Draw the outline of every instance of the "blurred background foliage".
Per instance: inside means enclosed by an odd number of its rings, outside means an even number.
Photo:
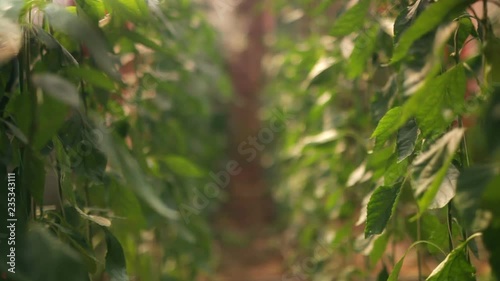
[[[264,151],[261,160],[279,215],[273,228],[280,238],[282,280],[454,280],[476,280],[475,271],[482,281],[500,277],[500,251],[495,240],[500,232],[499,187],[499,70],[496,5],[491,3],[489,22],[469,8],[475,1],[442,0],[438,1],[284,1],[278,0],[266,4],[273,17],[274,29],[264,36],[268,49],[262,64],[267,84],[260,96],[263,124],[272,120],[276,108],[285,113],[286,127]],[[8,273],[8,243],[0,242],[0,268],[6,280],[215,280],[219,262],[214,238],[224,230],[210,225],[220,204],[228,198],[223,194],[192,213],[182,213],[182,206],[200,204],[197,190],[211,180],[208,174],[227,163],[228,108],[233,94],[224,46],[215,28],[207,19],[208,9],[220,9],[240,3],[166,0],[113,0],[40,1],[2,0],[0,7],[0,91],[0,144],[0,172],[7,183],[7,173],[16,173],[16,189],[1,189],[0,198],[9,198],[14,191],[16,203],[16,274]],[[7,201],[2,199],[0,221],[8,221]]]
[[[126,276],[140,276],[140,280],[193,280],[200,274],[207,274],[213,270],[210,230],[206,220],[208,210],[192,218],[187,226],[175,211],[181,203],[189,201],[192,189],[206,181],[209,169],[220,156],[224,142],[224,112],[222,106],[229,98],[229,85],[222,68],[221,54],[217,51],[216,33],[206,21],[199,6],[189,1],[83,1],[50,3],[51,1],[13,1],[2,1],[2,21],[18,22],[22,28],[23,48],[17,59],[2,65],[1,79],[2,99],[1,170],[5,179],[7,171],[17,173],[16,203],[17,217],[17,269],[12,280],[127,280]],[[5,257],[8,245],[2,241],[1,272],[7,272]],[[13,77],[20,82],[11,87],[7,84]],[[7,210],[2,208],[2,222],[6,221]],[[2,189],[2,198],[7,198],[7,190]]]

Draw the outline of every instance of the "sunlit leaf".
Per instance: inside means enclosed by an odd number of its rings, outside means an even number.
[[[490,252],[489,261],[492,271],[497,278],[500,278],[500,245],[498,242],[498,237],[500,237],[500,222],[498,216],[484,232],[483,238],[483,242],[486,248]]]
[[[394,128],[399,124],[402,112],[402,107],[395,107],[390,109],[379,122],[376,128],[371,137],[376,139],[376,143],[379,145],[383,145],[392,134],[394,132]]]
[[[162,159],[171,170],[175,173],[182,176],[193,177],[199,177],[203,176],[203,174],[200,168],[198,167],[193,163],[187,159],[183,157],[177,156],[167,156]]]
[[[387,166],[385,170],[384,177],[384,184],[387,185],[392,185],[398,182],[399,182],[406,176],[409,163],[407,160],[401,161],[403,162],[398,162],[394,154],[388,161]]]
[[[427,281],[447,281],[449,280],[472,281],[476,280],[475,273],[475,269],[467,259],[464,249],[471,238],[457,246],[432,272],[426,280]]]
[[[416,196],[424,194],[418,201],[418,204],[421,212],[425,211],[431,204],[438,193],[443,181],[446,176],[455,152],[458,151],[457,150],[465,130],[457,128],[450,131],[433,144],[430,148],[415,159],[412,165],[413,183],[412,185]]]
[[[419,91],[413,95],[403,108],[403,112],[402,121],[406,121],[410,116],[415,116],[418,125],[425,136],[436,132],[441,132],[449,125],[456,115],[463,112],[464,104],[464,99],[466,88],[466,80],[464,66],[458,65],[432,80]]]
[[[428,208],[431,209],[441,208],[447,205],[450,200],[455,196],[457,184],[457,180],[459,176],[459,172],[457,168],[452,164],[449,167],[447,172],[440,186],[436,195],[431,203]]]

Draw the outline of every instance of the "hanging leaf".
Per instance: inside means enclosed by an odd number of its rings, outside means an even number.
[[[96,64],[111,77],[117,80],[120,80],[120,75],[117,69],[116,64],[111,58],[108,45],[106,41],[99,32],[82,19],[55,4],[48,4],[44,10],[51,26],[58,31],[64,33],[85,45],[88,49]]]
[[[375,265],[381,260],[384,255],[388,245],[390,236],[388,233],[389,232],[385,232],[378,237],[377,237],[373,244],[373,247],[369,254],[369,258],[370,262],[371,265]],[[385,281],[388,277],[388,272],[387,274],[386,272],[387,276],[384,280]]]
[[[400,193],[402,185],[400,183],[392,186],[382,186],[378,187],[372,195],[368,204],[367,209],[367,217],[365,231],[365,237],[369,237],[375,234],[380,234],[385,228],[396,207],[396,203]]]
[[[118,240],[110,231],[105,228],[101,228],[104,230],[105,234],[107,248],[106,257],[106,271],[110,277],[110,281],[127,281],[129,280],[126,269],[126,262],[125,257],[122,246]]]
[[[333,58],[329,57],[322,57],[318,61],[313,67],[309,73],[306,80],[305,79],[303,88],[308,88],[314,86],[318,86],[332,81],[336,74],[336,69],[338,68],[337,63],[338,61]]]
[[[442,23],[447,20],[450,20],[452,16],[464,11],[464,9],[476,0],[442,0],[430,5],[420,14],[412,25],[404,31],[395,46],[392,58],[390,63],[395,63],[403,59],[407,54],[409,49],[416,40],[435,29]]]
[[[397,162],[401,162],[413,153],[418,136],[418,127],[414,119],[410,119],[402,128],[398,130],[397,137],[397,144],[396,148],[397,152]]]
[[[171,170],[178,175],[182,176],[191,177],[199,177],[203,176],[203,174],[200,168],[195,165],[194,163],[183,157],[177,156],[175,156],[171,155],[173,156],[168,156],[162,159],[167,166]]]
[[[169,219],[177,219],[178,215],[177,211],[171,209],[162,202],[150,184],[145,178],[138,163],[130,154],[122,140],[115,136],[103,135],[102,141],[100,144],[101,150],[106,154],[109,161],[112,166],[119,171],[125,180],[123,185],[131,189],[155,211]],[[101,131],[105,131],[105,128],[99,128]]]
[[[48,33],[42,28],[36,25],[31,25],[33,37],[36,39],[45,47],[50,50],[51,49],[59,50],[62,54],[63,55],[65,60],[70,64],[74,65],[78,65],[78,62],[65,47],[61,45],[59,41],[56,40],[52,35]]]
[[[410,117],[415,116],[418,125],[422,131],[423,135],[427,136],[435,133],[444,131],[454,119],[456,115],[462,113],[464,109],[464,99],[466,88],[466,82],[465,71],[463,65],[457,65],[443,74],[433,79],[407,101],[404,106],[402,112],[401,122],[406,122]]]
[[[395,107],[390,109],[379,122],[375,130],[371,136],[371,138],[375,138],[377,146],[383,145],[389,138],[395,130],[393,129],[400,123],[400,119],[402,114],[402,107]]]
[[[81,67],[74,67],[65,69],[67,74],[68,75],[86,82],[87,83],[108,91],[116,91],[116,86],[115,82],[103,73],[95,69],[83,66]]]
[[[398,15],[395,21],[394,26],[394,41],[396,44],[399,40],[404,31],[409,28],[416,18],[424,9],[428,5],[427,1],[416,0],[412,5],[407,7],[403,7],[402,11]]]
[[[389,274],[386,266],[384,265],[386,264],[383,264],[383,268],[382,269],[377,276],[377,281],[387,281],[389,277]]]
[[[412,167],[413,182],[412,186],[414,190],[415,196],[419,196],[423,193],[424,194],[418,201],[420,211],[423,212],[430,206],[439,190],[443,181],[446,176],[455,152],[457,151],[464,132],[464,130],[460,128],[456,128],[446,134],[433,144],[430,149],[418,156],[413,162]]]
[[[77,252],[67,245],[63,243],[55,237],[44,228],[40,226],[34,226],[28,233],[22,249],[18,249],[19,255],[18,268],[16,268],[16,275],[24,276],[27,278],[21,280],[41,280],[64,281],[72,280],[75,281],[88,281],[88,274],[80,256]]]
[[[360,29],[363,25],[366,19],[366,15],[369,9],[371,1],[367,0],[361,0],[348,10],[337,19],[333,24],[331,34],[332,36],[339,37],[348,35]]]
[[[457,182],[460,173],[456,167],[452,164],[451,164],[440,186],[436,195],[431,203],[428,208],[431,209],[435,209],[445,207],[452,198],[454,198],[456,192]]]
[[[353,51],[350,56],[348,61],[347,68],[347,75],[350,79],[354,79],[360,76],[363,72],[368,61],[371,59],[376,46],[377,41],[376,41],[380,26],[376,24],[366,31],[359,34],[355,42]]]
[[[394,155],[388,162],[384,175],[384,184],[387,185],[393,185],[397,183],[397,182],[401,182],[404,177],[406,176],[409,163],[408,161],[397,162],[396,156]]]
[[[24,133],[21,130],[11,123],[3,119],[0,119],[10,130],[14,136],[16,136],[19,140],[25,144],[29,143],[28,142],[28,140]]]
[[[56,75],[50,74],[38,74],[32,78],[34,84],[42,89],[46,93],[59,101],[75,108],[79,108],[80,104],[80,98],[77,90],[75,86],[66,80]]]

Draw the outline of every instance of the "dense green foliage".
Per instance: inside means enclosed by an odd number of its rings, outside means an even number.
[[[194,188],[204,182],[222,144],[224,127],[220,123],[221,115],[216,106],[227,99],[228,87],[220,68],[221,61],[216,49],[215,32],[206,22],[199,9],[187,1],[146,2],[142,1],[76,1],[76,6],[65,7],[48,1],[2,1],[2,20],[18,21],[22,29],[23,47],[17,58],[2,65],[0,80],[1,97],[0,172],[6,188],[7,172],[16,174],[17,184],[15,191],[17,225],[15,274],[9,274],[13,280],[102,280],[106,274],[113,280],[128,280],[128,276],[140,276],[140,280],[192,280],[201,273],[207,274],[213,268],[210,253],[212,239],[205,219],[207,212],[191,215],[188,225],[177,211],[181,203],[190,202]],[[7,220],[7,189],[1,188],[1,225]],[[7,273],[6,254],[9,246],[2,240],[0,270]],[[53,190],[56,199],[44,196],[44,188]],[[7,85],[13,78],[20,82]]]
[[[287,225],[284,246],[297,251],[287,257],[285,280],[358,280],[372,277],[378,280],[401,280],[410,255],[417,255],[419,280],[477,280],[475,265],[488,262],[492,272],[478,276],[487,280],[500,280],[500,247],[496,241],[500,235],[500,40],[495,15],[486,21],[469,8],[476,0],[406,1],[273,1],[277,24],[264,65],[269,81],[263,97],[269,119],[276,108],[285,113],[286,127],[263,157],[283,223]],[[75,0],[75,5],[61,6],[50,0],[0,0],[0,40],[10,36],[13,45],[0,44],[0,189],[0,225],[16,217],[16,274],[9,273],[9,245],[0,229],[0,272],[5,272],[10,280],[32,281],[37,280],[190,280],[213,275],[216,265],[208,216],[222,195],[209,202],[200,202],[197,189],[209,180],[209,171],[219,166],[225,151],[225,110],[230,91],[217,38],[196,1],[154,0]],[[22,38],[22,48],[17,56],[4,54]],[[428,273],[422,266],[427,259],[436,263]],[[15,215],[11,215],[11,206],[6,198],[15,198]],[[6,185],[14,173],[16,186]],[[470,55],[471,44],[477,46],[477,54]],[[407,252],[397,253],[402,244]]]
[[[275,57],[280,66],[274,77],[272,101],[285,107],[292,119],[282,140],[283,147],[279,155],[283,181],[277,195],[286,210],[290,210],[291,237],[308,256],[313,255],[320,245],[330,245],[332,254],[327,258],[318,259],[312,267],[299,266],[293,270],[296,277],[310,276],[311,280],[330,280],[327,276],[336,276],[334,280],[356,280],[370,276],[383,280],[398,280],[399,271],[405,272],[404,257],[394,255],[400,243],[416,242],[419,263],[419,280],[476,280],[471,254],[477,255],[477,242],[481,239],[489,253],[492,274],[499,279],[498,247],[494,241],[499,233],[500,159],[498,124],[499,93],[498,74],[498,39],[495,34],[496,22],[478,18],[468,7],[476,1],[360,1],[343,6],[333,23],[319,15],[332,12],[326,4],[307,9],[299,3],[281,5],[281,9],[290,5],[303,14],[280,26],[284,30],[298,26],[308,26],[293,38],[281,35],[277,39]],[[432,273],[422,269],[424,260],[428,260],[431,254],[442,262]],[[357,252],[366,255],[363,263],[352,263]],[[475,43],[479,53],[467,56]],[[301,259],[299,255],[288,262],[293,265]],[[482,251],[480,258],[485,264],[487,255]],[[469,86],[476,83],[477,89]]]

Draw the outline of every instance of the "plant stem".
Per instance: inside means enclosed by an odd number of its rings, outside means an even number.
[[[417,254],[417,258],[418,276],[418,280],[421,281],[422,279],[422,258],[421,254],[420,247],[418,247],[416,248]],[[421,241],[421,217],[419,216],[417,220],[417,241]]]
[[[447,205],[447,222],[448,232],[448,236],[449,252],[453,251],[454,247],[453,245],[453,241],[452,218],[452,213],[451,209],[452,205],[451,200]]]

